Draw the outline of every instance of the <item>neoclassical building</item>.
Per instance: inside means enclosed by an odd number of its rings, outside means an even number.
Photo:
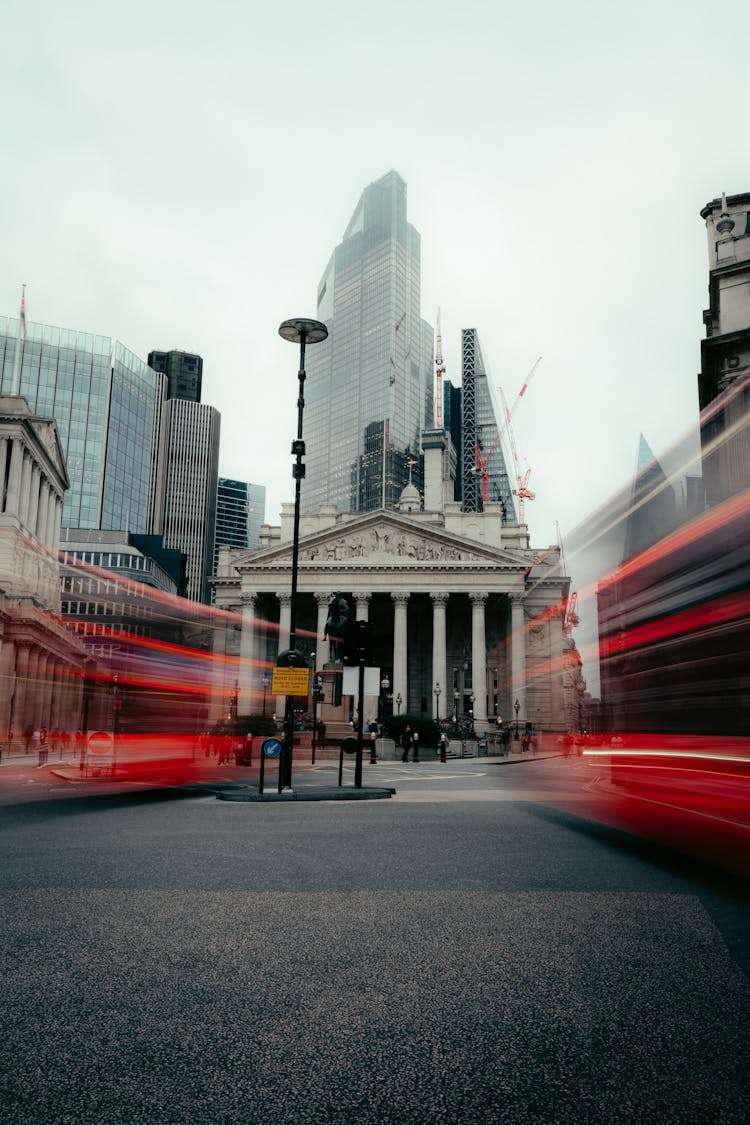
[[[23,396],[0,396],[0,461],[2,488],[0,499],[0,744],[19,742],[27,726],[71,729],[80,725],[83,703],[83,672],[86,654],[82,644],[63,626],[60,616],[60,586],[58,547],[64,495],[69,482],[55,420],[34,415]]]
[[[441,429],[423,433],[425,489],[423,499],[412,485],[404,489],[398,509],[346,514],[330,503],[300,517],[296,636],[319,669],[329,664],[331,654],[323,633],[331,594],[345,593],[356,619],[371,621],[372,663],[388,681],[393,710],[443,717],[472,713],[479,732],[496,727],[498,718],[532,722],[537,730],[556,731],[566,729],[564,606],[569,587],[556,546],[537,551],[529,546],[527,526],[502,524],[500,503],[488,504],[484,513],[464,512],[452,498],[449,438]],[[263,527],[260,547],[251,551],[222,550],[214,582],[216,608],[237,614],[238,627],[216,631],[216,654],[227,656],[223,697],[231,693],[230,680],[236,680],[240,713],[257,712],[270,666],[289,644],[294,510],[284,504],[280,527]],[[378,697],[365,701],[365,719],[375,717]]]

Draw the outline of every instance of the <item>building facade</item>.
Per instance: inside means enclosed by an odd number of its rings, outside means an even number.
[[[750,192],[712,200],[700,211],[707,229],[709,273],[709,307],[702,313],[707,335],[701,343],[701,370],[698,380],[702,427],[703,481],[708,505],[718,504],[747,485],[750,460],[750,434],[747,423],[750,406]]]
[[[83,701],[83,672],[86,656],[84,647],[60,621],[60,595],[57,550],[65,493],[68,483],[61,443],[54,420],[34,415],[23,396],[1,396],[0,401],[0,463],[3,483],[0,501],[0,743],[15,748],[28,745],[27,731],[32,728],[76,730],[82,721]]]
[[[218,562],[218,553],[221,547],[228,547],[232,549],[245,549],[259,546],[261,528],[265,521],[265,486],[256,485],[246,482],[220,477],[218,481],[216,529],[214,560],[214,573]]]
[[[191,600],[206,603],[210,601],[209,577],[213,569],[217,503],[220,415],[212,406],[174,397],[165,403],[166,435],[166,455],[164,475],[164,514],[162,527],[165,547],[183,552],[187,557],[185,596]]]
[[[165,374],[167,379],[167,397],[185,399],[196,402],[201,402],[203,361],[200,355],[174,350],[167,352],[153,350],[149,353],[148,364],[154,371]]]
[[[419,234],[406,218],[406,184],[393,170],[365,189],[340,243],[333,252],[318,289],[317,316],[329,329],[328,339],[308,351],[307,365],[305,430],[307,450],[306,477],[302,487],[302,505],[306,511],[316,511],[323,503],[334,503],[341,512],[393,509],[408,478],[407,460],[420,458],[420,432],[433,419],[433,331],[421,317],[421,246]]]
[[[500,429],[493,401],[487,372],[476,329],[462,329],[461,468],[463,507],[465,511],[482,511],[486,500],[500,504],[503,522],[511,524],[517,523],[511,485],[500,440]]]
[[[333,502],[301,517],[296,636],[318,669],[331,663],[323,631],[332,593],[344,593],[355,619],[368,619],[372,625],[372,662],[388,677],[394,709],[440,716],[469,715],[482,733],[513,717],[517,701],[519,721],[547,731],[564,730],[566,711],[563,695],[566,660],[562,618],[569,580],[563,576],[557,547],[541,553],[530,549],[526,528],[502,526],[499,504],[489,504],[485,513],[465,513],[452,498],[452,480],[445,478],[449,440],[442,430],[423,434],[425,466],[424,499],[408,486],[404,492],[417,498],[395,511],[344,513]],[[216,653],[230,658],[227,675],[238,677],[240,712],[256,711],[268,670],[289,643],[294,505],[284,505],[280,528],[265,527],[261,548],[252,552],[222,552],[219,572],[214,581],[217,607],[242,617],[238,653]],[[378,699],[366,700],[366,720],[376,716]]]
[[[62,526],[109,530],[129,529],[141,533],[150,533],[158,516],[160,486],[158,454],[166,389],[165,376],[155,373],[126,347],[111,338],[29,322],[23,332],[17,319],[0,317],[0,385],[5,395],[12,391],[16,354],[19,350],[18,389],[34,414],[55,419],[70,482],[62,512]]]

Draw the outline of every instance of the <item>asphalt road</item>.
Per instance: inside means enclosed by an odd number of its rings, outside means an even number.
[[[750,910],[746,884],[591,819],[589,772],[583,764],[556,759],[503,766],[485,761],[381,765],[366,772],[365,783],[394,784],[396,797],[372,802],[265,804],[218,801],[211,792],[114,794],[63,783],[46,772],[5,793],[0,814],[0,1122],[92,1122],[424,1123],[749,1122]],[[325,766],[311,777],[331,782]]]

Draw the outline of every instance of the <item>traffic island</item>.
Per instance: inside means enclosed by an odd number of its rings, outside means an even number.
[[[281,791],[265,789],[261,794],[258,789],[249,787],[245,788],[234,787],[221,790],[215,793],[218,800],[240,802],[279,802],[302,801],[354,801],[388,799],[397,792],[393,787],[345,787],[310,785],[302,785],[296,788]]]

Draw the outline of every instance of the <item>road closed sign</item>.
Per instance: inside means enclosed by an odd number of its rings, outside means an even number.
[[[310,672],[309,668],[279,667],[274,667],[272,673],[272,684],[271,688],[272,694],[279,696],[293,695],[298,696],[307,696],[309,692],[309,680]]]
[[[114,745],[114,736],[109,732],[97,731],[89,733],[87,743],[89,753],[98,757],[106,757],[113,755]]]

